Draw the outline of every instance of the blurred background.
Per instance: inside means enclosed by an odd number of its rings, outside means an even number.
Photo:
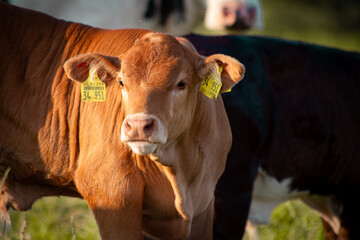
[[[248,35],[258,35],[279,37],[291,40],[299,40],[322,45],[339,48],[346,50],[360,52],[360,0],[267,0],[262,0],[261,2],[263,9],[264,26],[263,29],[251,29],[241,33]],[[217,32],[206,30],[203,25],[197,28],[196,32],[204,34],[224,34],[224,32]]]
[[[223,30],[215,31],[205,29],[203,22],[194,31],[200,34],[236,34],[270,36],[293,40],[298,40],[347,50],[360,52],[360,0],[297,0],[262,0],[264,28],[251,29],[238,32],[231,32]],[[12,228],[7,233],[4,239],[89,239],[100,239],[95,221],[84,200],[61,197],[59,198],[45,198],[35,203],[32,209],[26,212],[11,212]],[[322,225],[319,217],[306,206],[299,201],[292,201],[283,204],[276,208],[271,218],[270,224],[258,227],[257,232],[259,239],[314,240],[325,239],[323,234]],[[248,240],[248,235],[243,238]],[[199,12],[200,16],[205,13]]]

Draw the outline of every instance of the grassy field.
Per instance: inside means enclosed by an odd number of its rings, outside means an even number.
[[[260,240],[323,240],[325,239],[321,220],[319,216],[315,213],[305,204],[298,200],[290,201],[280,205],[274,210],[270,219],[270,223],[266,225],[257,226],[257,233]],[[242,240],[250,240],[247,233]]]
[[[343,49],[344,50],[360,52],[360,1],[352,0],[347,0],[341,1],[341,5],[335,0],[304,0],[300,1],[282,0],[271,1],[269,0],[262,0],[262,4],[264,11],[264,28],[260,30],[253,30],[241,33],[248,35],[271,36],[292,40],[298,40],[321,45]],[[222,32],[212,32],[205,29],[204,26],[199,26],[195,32],[202,34],[222,34]]]
[[[292,1],[286,0],[267,1],[263,0],[265,26],[264,30],[253,30],[245,34],[274,36],[294,40],[298,40],[354,51],[360,52],[360,25],[354,26],[359,22],[360,8],[352,6],[353,1],[337,1],[347,5],[337,9],[328,3],[334,3],[334,0],[325,1],[317,0]],[[62,197],[58,198],[46,198],[36,202],[31,210],[24,213],[11,211],[12,229],[8,231],[4,239],[29,239],[40,240],[45,239],[60,240],[100,239],[97,227],[94,219],[86,204],[83,200]],[[261,240],[279,239],[292,240],[320,240],[324,239],[320,218],[299,201],[293,201],[280,205],[273,213],[270,224],[257,228]],[[204,30],[200,27],[197,32],[204,33]],[[248,240],[247,235],[243,239]]]
[[[8,230],[4,239],[9,240],[21,239],[28,240],[93,240],[100,239],[98,229],[94,218],[85,201],[80,199],[64,197],[49,197],[37,201],[33,206],[31,210],[24,212],[11,211],[12,229]]]
[[[344,50],[360,52],[360,6],[359,2],[354,3],[353,1],[343,0],[342,10],[332,4],[333,0],[326,1],[318,0],[311,1],[307,0],[300,1],[278,0],[276,1],[263,1],[264,11],[264,18],[265,28],[260,31],[258,30],[249,32],[249,34],[275,36],[292,40],[299,40],[331,47],[340,48]],[[319,3],[314,5],[315,1]]]
[[[45,198],[35,203],[32,209],[26,212],[19,212],[11,211],[12,229],[7,231],[4,240],[19,240],[17,239],[29,240],[99,240],[100,236],[94,219],[84,200],[64,197],[53,197],[49,198]],[[257,227],[259,239],[264,240],[325,240],[323,233],[321,222],[319,217],[305,205],[299,201],[291,201],[278,206],[274,211],[270,220],[270,224]],[[247,234],[242,240],[249,240]]]

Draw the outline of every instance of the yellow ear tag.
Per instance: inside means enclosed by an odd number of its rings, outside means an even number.
[[[89,75],[86,81],[81,84],[81,98],[82,102],[105,102],[106,98],[106,87],[105,83],[101,81],[98,77],[96,73],[92,74],[89,70]]]
[[[207,75],[203,81],[200,87],[199,91],[211,99],[216,100],[219,93],[221,89],[222,85],[221,79],[219,78],[217,78],[212,75]],[[221,77],[221,73],[223,69],[223,68],[219,66],[219,74]]]
[[[231,88],[225,91],[222,92],[225,93],[231,92]]]

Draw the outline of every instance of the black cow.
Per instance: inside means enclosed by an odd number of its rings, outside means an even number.
[[[360,230],[357,226],[360,209],[356,192],[360,184],[360,54],[299,42],[292,42],[276,39],[261,37],[229,36],[210,37],[191,35],[187,37],[202,55],[209,55],[219,51],[236,58],[246,66],[245,79],[227,94],[222,95],[232,128],[233,136],[233,146],[229,156],[225,172],[217,186],[216,220],[214,231],[214,239],[239,239],[243,234],[249,210],[254,181],[261,166],[261,177],[265,179],[271,178],[286,188],[288,193],[301,193],[301,198],[312,207],[319,211],[325,220],[334,219],[328,223],[333,227],[334,237],[345,239],[360,239]]]

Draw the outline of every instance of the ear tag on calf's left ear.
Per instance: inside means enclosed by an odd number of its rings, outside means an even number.
[[[199,91],[211,99],[216,100],[219,93],[221,89],[222,85],[221,79],[214,76],[215,75],[210,74],[206,76],[201,85]],[[221,73],[223,68],[219,66],[219,74],[221,78]]]
[[[231,92],[231,87],[230,89],[223,91],[223,93],[226,93]]]
[[[89,71],[89,75],[86,81],[81,84],[81,101],[84,102],[105,102],[106,98],[106,87],[105,83],[100,80],[96,73],[93,73]]]

